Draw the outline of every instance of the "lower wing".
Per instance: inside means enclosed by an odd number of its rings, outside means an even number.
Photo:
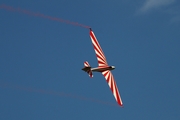
[[[101,73],[104,75],[104,76],[113,94],[117,102],[120,106],[124,106],[123,105],[118,89],[116,83],[112,74],[111,71],[107,70]]]

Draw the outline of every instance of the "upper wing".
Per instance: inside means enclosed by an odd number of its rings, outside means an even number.
[[[99,67],[100,66],[108,66],[108,64],[106,60],[105,56],[98,42],[98,41],[95,36],[92,30],[90,28],[90,37],[92,41],[95,52],[97,57]]]
[[[101,73],[104,75],[104,76],[113,94],[117,102],[120,106],[124,106],[123,105],[118,89],[116,83],[112,74],[109,70],[107,70]]]

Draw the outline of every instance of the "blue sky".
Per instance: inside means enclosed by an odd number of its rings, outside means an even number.
[[[180,88],[180,54],[180,1],[176,0],[141,0],[137,1],[131,0],[98,1],[93,0],[89,1],[79,0],[46,0],[42,1],[32,0],[28,2],[23,0],[1,0],[0,5],[4,4],[15,9],[19,8],[25,10],[67,20],[89,26],[92,28],[106,56],[109,65],[113,65],[117,68],[112,71],[116,81],[124,104],[124,108],[116,106],[116,102],[103,76],[99,73],[94,73],[94,78],[89,78],[88,75],[81,70],[84,61],[88,61],[92,67],[97,67],[97,62],[89,35],[89,29],[48,19],[38,16],[28,15],[24,13],[16,11],[10,11],[1,7],[0,12],[0,93],[0,119],[5,120],[43,120],[76,119],[84,120],[101,119],[120,119],[124,120],[135,119],[144,119],[149,120],[156,119],[169,120],[171,119],[176,120],[180,119],[180,94],[179,96]]]

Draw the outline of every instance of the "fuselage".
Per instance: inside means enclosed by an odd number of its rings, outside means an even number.
[[[92,68],[91,67],[91,71],[96,72],[102,72],[107,70],[111,70],[115,69],[115,66],[107,66],[103,67],[99,66],[100,67]]]

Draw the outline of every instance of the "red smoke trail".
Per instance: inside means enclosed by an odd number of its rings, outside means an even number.
[[[114,104],[110,102],[107,102],[100,100],[92,98],[89,98],[85,97],[72,94],[62,92],[50,91],[41,89],[37,89],[29,87],[19,86],[20,85],[15,85],[8,83],[0,83],[0,87],[4,88],[8,88],[13,89],[25,91],[38,93],[43,94],[55,95],[56,96],[67,97],[71,98],[76,99],[87,101],[93,102],[101,104],[103,104],[111,106],[118,107],[118,105],[114,103]]]
[[[32,16],[40,17],[43,18],[48,19],[59,22],[63,22],[64,23],[73,25],[78,26],[85,28],[89,28],[91,27],[81,24],[79,24],[79,23],[66,20],[59,18],[48,16],[40,13],[36,13],[29,11],[18,8],[14,8],[10,6],[6,6],[5,4],[1,5],[0,4],[0,9],[4,9],[9,11],[22,13]]]

